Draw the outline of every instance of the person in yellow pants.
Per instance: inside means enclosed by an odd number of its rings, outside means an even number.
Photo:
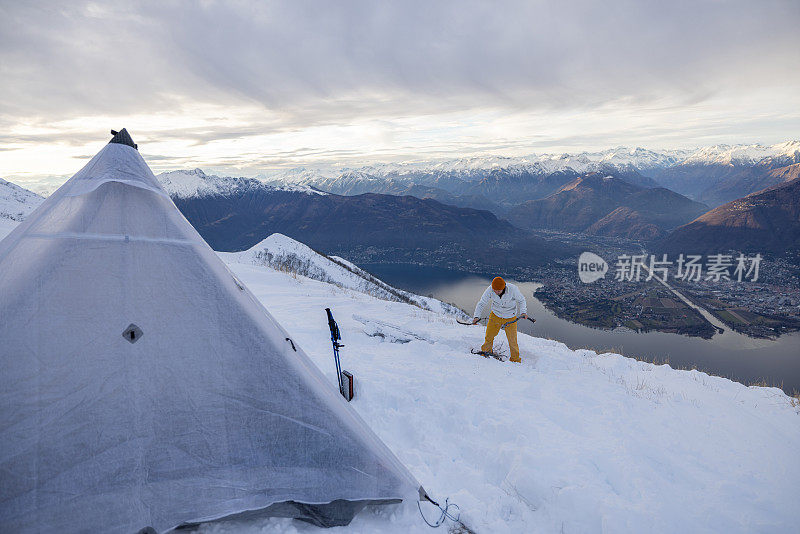
[[[500,277],[496,277],[485,291],[477,305],[473,320],[473,325],[478,322],[488,307],[490,312],[486,329],[485,342],[480,349],[485,352],[493,352],[493,342],[500,330],[502,324],[518,317],[527,319],[527,305],[526,300],[517,286],[513,284],[508,284]],[[510,362],[521,363],[520,353],[517,338],[517,322],[508,325],[505,329],[511,353]]]

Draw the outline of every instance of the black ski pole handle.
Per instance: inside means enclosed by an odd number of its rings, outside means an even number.
[[[332,339],[334,342],[342,338],[337,324],[332,315],[330,308],[325,308],[328,318],[329,328],[331,333]]]

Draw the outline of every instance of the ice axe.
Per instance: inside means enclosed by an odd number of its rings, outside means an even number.
[[[508,326],[515,323],[521,319],[521,317],[516,317],[516,318],[509,321],[503,323],[500,328],[504,330]],[[525,318],[527,319],[533,323],[535,323],[535,319],[528,317]]]
[[[500,328],[504,330],[508,326],[520,320],[521,316],[514,319],[506,322],[502,324]],[[457,318],[456,320],[458,324],[467,325],[473,325],[477,324],[470,321],[463,321]],[[528,317],[525,318],[535,324],[535,319]]]

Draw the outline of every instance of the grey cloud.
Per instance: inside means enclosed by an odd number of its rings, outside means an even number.
[[[800,39],[796,30],[800,17],[800,3],[792,1],[564,2],[387,2],[366,0],[338,2],[121,2],[83,3],[7,2],[0,5],[0,123],[23,118],[44,122],[83,115],[155,112],[180,108],[190,102],[255,103],[279,114],[282,123],[271,128],[304,126],[360,116],[393,116],[431,114],[481,107],[504,107],[513,109],[590,108],[621,100],[653,106],[664,100],[698,102],[719,91],[746,91],[775,83],[800,87]],[[253,129],[195,133],[196,142],[206,142],[211,135],[246,136],[269,126],[263,123]]]

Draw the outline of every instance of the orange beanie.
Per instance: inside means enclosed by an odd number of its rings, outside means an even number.
[[[505,288],[506,284],[502,277],[495,277],[492,281],[491,285],[492,289],[497,290],[501,290]]]

